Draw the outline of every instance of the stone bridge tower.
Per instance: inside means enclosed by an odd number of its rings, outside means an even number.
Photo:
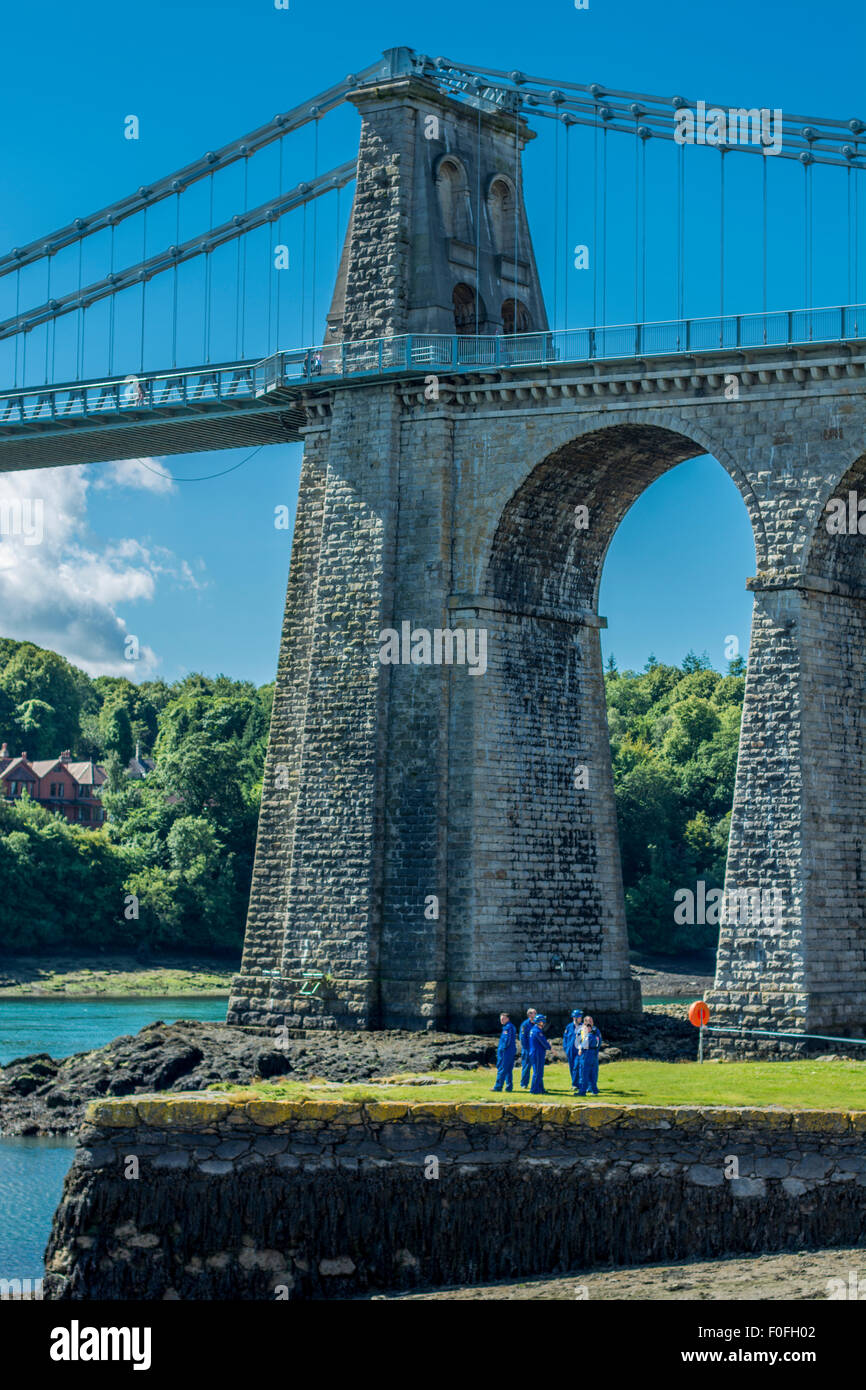
[[[720,943],[714,1004],[716,1023],[832,1035],[866,1033],[866,679],[866,539],[856,523],[840,536],[827,529],[828,499],[866,495],[866,335],[852,319],[836,339],[683,351],[636,360],[558,361],[550,340],[522,202],[521,154],[530,134],[516,113],[444,96],[403,49],[392,52],[391,75],[354,93],[362,118],[356,197],[327,329],[331,343],[411,334],[418,375],[366,374],[309,390],[305,448],[244,956],[229,1006],[230,1022],[313,1027],[491,1028],[499,1011],[541,1004],[561,1015],[577,1001],[610,1020],[641,1007],[630,974],[600,648],[599,587],[608,545],[628,508],[657,477],[688,458],[711,453],[737,486],[751,521],[757,556],[752,627]],[[498,330],[539,332],[539,359],[517,367],[486,360]],[[463,333],[478,368],[436,376],[433,335]]]
[[[528,788],[511,787],[506,808],[497,768],[503,721],[519,720],[529,742],[505,780],[533,776],[533,760],[551,740],[566,740],[557,753],[566,781],[572,777],[567,723],[581,661],[589,668],[586,694],[604,724],[598,629],[569,613],[531,618],[477,607],[456,583],[451,559],[462,518],[455,506],[456,476],[481,465],[457,455],[445,381],[440,392],[431,372],[423,418],[410,420],[398,381],[321,392],[311,399],[244,955],[229,1007],[230,1022],[359,1027],[488,1027],[503,1007],[523,1008],[537,996],[564,1008],[586,987],[611,1012],[640,1007],[629,977],[618,857],[595,845],[549,786],[523,826],[518,802],[533,802]],[[532,134],[520,116],[481,98],[458,103],[393,51],[393,75],[352,94],[362,119],[355,200],[327,328],[331,343],[400,334],[492,334],[548,329],[524,207],[520,157]],[[380,632],[466,630],[471,654],[486,640],[486,670],[476,663],[454,664],[380,661]],[[565,677],[559,693],[539,691],[544,672],[527,673],[519,653],[522,622],[549,628],[543,659]],[[607,797],[606,826],[615,849],[612,795]]]

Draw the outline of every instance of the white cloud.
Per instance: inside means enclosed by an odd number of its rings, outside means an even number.
[[[176,491],[176,486],[168,470],[162,460],[151,457],[112,461],[105,466],[106,472],[99,477],[95,485],[99,489],[117,486],[146,490],[157,493],[170,493]]]
[[[124,660],[125,637],[138,634],[135,620],[126,621],[118,611],[127,605],[152,601],[161,582],[202,589],[204,583],[195,579],[188,564],[168,550],[126,536],[101,545],[89,532],[87,517],[88,490],[93,480],[92,466],[0,473],[0,524],[6,528],[0,536],[0,634],[54,649],[91,674],[121,675],[136,680],[152,676],[160,661],[155,651],[141,642],[139,661]],[[175,487],[138,467],[140,460],[112,463],[113,474],[99,479],[95,486],[145,487],[162,493]],[[38,502],[43,534],[39,544],[9,521],[27,514],[25,504]]]

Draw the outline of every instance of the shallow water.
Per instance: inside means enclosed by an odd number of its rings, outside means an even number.
[[[64,1178],[72,1159],[75,1138],[26,1137],[0,1138],[0,1275],[0,1279],[38,1279],[44,1274],[43,1256],[54,1212],[59,1202]]]
[[[225,1018],[226,1000],[188,998],[172,1000],[20,1000],[0,1002],[0,1065],[22,1056],[45,1051],[56,1059],[101,1046],[119,1036],[137,1033],[141,1028],[160,1019],[170,1022],[184,1017],[217,1021]],[[75,1136],[63,1137],[0,1137],[0,1279],[38,1279],[44,1274],[43,1255],[55,1209],[59,1202],[64,1178],[72,1159]]]

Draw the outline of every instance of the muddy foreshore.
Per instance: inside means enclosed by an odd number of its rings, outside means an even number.
[[[59,1060],[42,1053],[14,1060],[0,1070],[0,1133],[7,1135],[53,1135],[75,1132],[82,1122],[85,1104],[94,1099],[147,1093],[202,1090],[214,1083],[234,1084],[289,1075],[302,1081],[316,1078],[338,1082],[359,1082],[400,1073],[474,1068],[495,1062],[496,1037],[395,1031],[347,1034],[310,1031],[290,1038],[284,1047],[276,1048],[271,1030],[240,1029],[221,1023],[183,1020],[170,1024],[155,1022],[134,1035],[120,1037],[103,1047]],[[668,1006],[667,1011],[651,1008],[641,1019],[620,1025],[606,1036],[607,1057],[644,1057],[665,1060],[694,1059],[695,1031],[685,1019],[685,1006]]]
[[[364,1299],[408,1301],[593,1301],[727,1301],[731,1300],[816,1301],[856,1298],[866,1270],[866,1249],[851,1246],[832,1250],[801,1250],[769,1255],[762,1254],[603,1270],[577,1270],[566,1276],[414,1292],[364,1295]]]

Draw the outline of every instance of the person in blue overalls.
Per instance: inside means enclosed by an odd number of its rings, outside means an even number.
[[[516,1030],[507,1013],[501,1013],[500,1018],[502,1029],[497,1049],[497,1071],[496,1082],[492,1090],[499,1092],[504,1088],[508,1092],[513,1091],[513,1070],[516,1059]]]
[[[573,1089],[576,1093],[578,1086],[578,1035],[584,1016],[582,1010],[576,1009],[572,1011],[571,1020],[564,1031],[563,1040],[563,1047],[569,1067]]]
[[[543,1082],[546,1057],[547,1052],[551,1050],[551,1044],[544,1035],[543,1029],[546,1024],[546,1016],[537,1013],[530,1035],[530,1045],[532,1064],[532,1077],[531,1094],[546,1094]]]
[[[530,1006],[527,1011],[527,1016],[520,1028],[521,1061],[522,1065],[520,1086],[524,1090],[530,1085],[531,1063],[530,1035],[536,1016],[536,1010]]]
[[[578,1035],[579,1095],[593,1094],[598,1096],[598,1086],[599,1050],[602,1040],[599,1029],[595,1026],[592,1016],[587,1014]]]

